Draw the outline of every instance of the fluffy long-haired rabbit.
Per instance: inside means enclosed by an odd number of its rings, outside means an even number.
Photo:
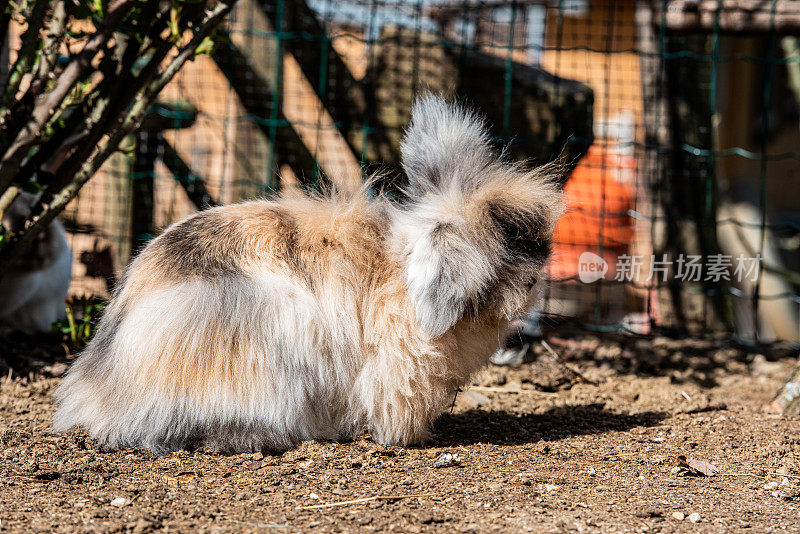
[[[10,268],[0,279],[0,324],[30,332],[38,332],[49,331],[51,324],[65,315],[65,305],[64,300],[67,295],[71,278],[72,254],[67,242],[63,226],[56,220],[35,238],[33,245],[22,257],[14,262]],[[24,229],[25,219],[36,199],[35,195],[23,192],[3,215],[2,222],[5,228],[13,233]]]
[[[208,445],[228,451],[283,450],[305,439],[345,439],[366,432],[383,444],[410,444],[424,439],[433,420],[446,408],[456,388],[487,362],[506,320],[530,304],[532,288],[550,252],[553,228],[562,211],[562,195],[549,170],[527,171],[501,160],[492,150],[484,123],[472,113],[432,95],[416,101],[402,147],[403,164],[410,181],[407,201],[397,204],[365,194],[309,196],[299,193],[211,209],[172,225],[136,257],[101,321],[96,337],[73,365],[56,394],[59,407],[53,424],[59,431],[82,425],[95,437],[116,446],[142,446],[159,451]]]

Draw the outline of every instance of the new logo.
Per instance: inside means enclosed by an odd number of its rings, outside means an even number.
[[[604,277],[608,270],[608,263],[601,257],[591,252],[586,251],[580,255],[578,263],[578,276],[581,282],[589,284],[596,281]]]

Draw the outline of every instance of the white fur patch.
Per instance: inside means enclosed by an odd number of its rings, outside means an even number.
[[[433,337],[438,337],[454,326],[464,312],[470,298],[484,290],[494,273],[494,268],[476,244],[460,238],[455,231],[447,231],[446,242],[437,236],[437,221],[415,221],[415,225],[409,225],[405,267],[409,292],[419,320],[426,332]],[[461,222],[455,221],[446,223],[453,227]]]
[[[229,438],[219,438],[221,446],[238,448],[237,431],[250,436],[245,448],[286,448],[299,439],[338,435],[334,413],[345,408],[330,401],[347,396],[336,376],[355,374],[354,369],[334,368],[339,359],[331,360],[329,340],[322,331],[325,318],[316,301],[302,288],[278,275],[263,275],[210,282],[194,280],[144,296],[121,322],[106,354],[96,354],[97,347],[91,346],[70,372],[57,393],[61,405],[53,423],[58,430],[79,425],[112,444],[139,443],[155,447],[169,441],[169,436],[183,437],[213,428],[228,428]],[[197,371],[209,372],[211,380],[192,380]],[[183,357],[176,367],[175,354]]]

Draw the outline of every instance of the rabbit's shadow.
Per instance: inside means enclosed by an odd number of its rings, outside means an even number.
[[[578,435],[596,434],[612,431],[622,431],[637,427],[655,426],[668,415],[661,412],[647,412],[632,414],[622,414],[605,409],[601,403],[553,407],[542,413],[516,414],[505,411],[488,411],[474,409],[456,414],[446,414],[440,417],[434,426],[433,436],[427,445],[442,446],[469,445],[481,442],[508,445],[514,445],[544,441],[555,441]]]

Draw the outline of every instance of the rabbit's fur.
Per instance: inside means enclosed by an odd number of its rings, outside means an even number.
[[[64,229],[59,221],[55,220],[35,238],[33,243],[23,256],[14,262],[6,273],[0,277],[0,324],[28,332],[45,332],[50,330],[51,324],[65,315],[65,302],[71,278],[72,262],[72,254],[68,245]],[[10,206],[3,215],[2,224],[9,231],[15,233],[24,229],[25,220],[36,199],[36,194],[22,193]]]
[[[172,225],[136,257],[104,315],[95,338],[71,368],[55,395],[59,406],[53,426],[59,431],[82,425],[95,437],[116,446],[141,446],[160,451],[208,445],[229,451],[281,450],[305,439],[342,439],[368,431],[378,443],[409,444],[424,439],[432,421],[445,409],[458,387],[487,362],[507,319],[530,304],[532,286],[549,254],[554,226],[562,211],[562,195],[549,170],[527,171],[499,159],[491,150],[484,123],[468,111],[431,95],[416,102],[402,148],[403,163],[410,180],[408,202],[394,203],[365,194],[312,196],[291,192],[274,201],[260,200],[211,209]]]

